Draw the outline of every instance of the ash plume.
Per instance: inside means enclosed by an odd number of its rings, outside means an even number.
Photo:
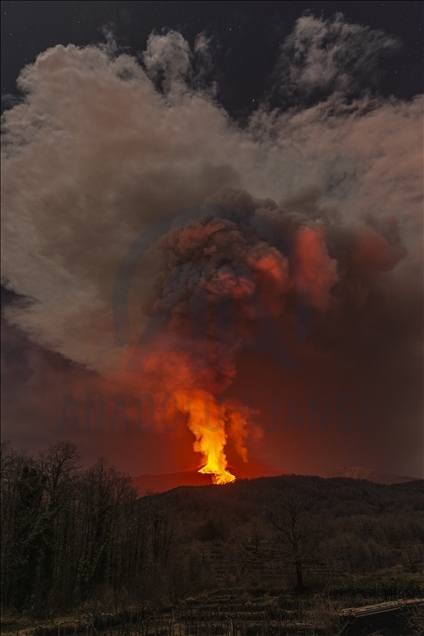
[[[283,333],[291,335],[299,298],[311,307],[312,323],[304,347],[287,341],[299,368],[308,370],[287,380],[287,391],[315,386],[314,376],[359,387],[359,377],[368,379],[387,433],[393,435],[401,413],[410,439],[423,410],[412,379],[420,368],[422,248],[422,102],[420,96],[408,102],[360,92],[359,68],[375,60],[376,47],[396,48],[393,38],[347,23],[339,16],[330,25],[310,17],[302,18],[280,51],[286,72],[274,75],[277,92],[302,92],[309,99],[317,87],[326,94],[311,105],[272,110],[264,100],[242,128],[224,111],[198,71],[202,59],[212,63],[206,36],[200,35],[193,50],[179,33],[151,34],[142,63],[118,50],[113,42],[98,47],[55,46],[22,71],[17,82],[26,98],[5,112],[3,120],[2,268],[5,286],[30,300],[25,304],[7,304],[4,319],[38,346],[94,374],[104,386],[118,385],[125,394],[136,394],[140,381],[149,392],[203,395],[223,423],[223,449],[228,435],[244,460],[254,412],[227,394],[237,377],[237,357],[266,309]],[[116,338],[111,309],[111,292],[119,265],[132,243],[152,222],[184,207],[204,204],[205,213],[182,225],[175,225],[151,247],[133,276],[129,300],[132,339],[123,350]],[[183,338],[189,330],[196,303],[200,303],[200,331],[189,340],[188,350],[154,351],[138,378],[124,371],[153,313],[163,317],[167,331]],[[344,61],[351,41],[363,51],[346,79]],[[226,307],[232,312],[231,324],[205,318]],[[412,461],[418,472],[420,459],[404,448],[400,462]],[[385,384],[393,387],[399,408],[383,397]],[[193,429],[183,397],[177,406]],[[275,246],[277,236],[284,236],[290,251]],[[267,238],[259,229],[263,222],[276,232]],[[214,214],[217,208],[238,210],[237,215]],[[261,385],[260,369],[250,383]],[[238,408],[240,427],[234,426],[234,413]],[[322,48],[325,39],[331,38],[332,47]],[[263,309],[254,303],[258,293]],[[302,61],[297,60],[302,41]],[[375,368],[385,369],[376,377]]]

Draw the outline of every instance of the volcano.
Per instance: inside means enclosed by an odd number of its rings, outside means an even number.
[[[132,481],[140,496],[142,496],[150,492],[155,493],[165,492],[181,486],[204,486],[213,484],[212,475],[199,473],[197,468],[196,470],[183,471],[161,474],[144,474],[132,477]],[[252,461],[246,464],[233,466],[229,464],[229,468],[237,479],[251,479],[259,477],[264,477],[275,476],[283,474],[289,474],[285,471],[280,471],[270,468],[259,462]]]

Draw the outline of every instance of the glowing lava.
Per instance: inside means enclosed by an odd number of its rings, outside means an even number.
[[[227,440],[227,435],[225,429],[224,408],[218,405],[214,396],[204,391],[196,391],[189,394],[177,394],[179,409],[189,416],[188,423],[189,428],[195,436],[196,440],[193,447],[196,452],[202,453],[204,465],[200,468],[198,472],[211,475],[214,483],[221,485],[234,482],[236,478],[227,469],[228,462],[224,450]]]

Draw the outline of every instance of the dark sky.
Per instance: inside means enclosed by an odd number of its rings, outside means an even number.
[[[39,53],[57,44],[85,45],[104,41],[104,29],[108,28],[114,33],[120,45],[136,54],[143,50],[148,36],[153,31],[161,32],[163,28],[177,29],[190,43],[202,31],[214,38],[216,46],[215,72],[220,84],[219,98],[229,112],[242,113],[269,88],[268,78],[281,42],[292,30],[295,20],[307,10],[314,15],[328,18],[341,11],[349,22],[362,24],[398,37],[401,43],[401,51],[385,65],[380,87],[384,95],[393,94],[402,98],[410,98],[422,92],[423,64],[423,3],[409,1],[369,2],[271,2],[264,0],[259,2],[193,1],[130,2],[124,1],[116,2],[33,2],[29,1],[2,2],[2,63],[2,94],[15,93],[17,77],[23,66],[34,61]]]
[[[360,465],[391,473],[423,475],[422,326],[422,130],[419,97],[423,92],[423,4],[419,2],[2,2],[2,107],[6,127],[3,187],[3,437],[34,452],[63,437],[80,445],[89,462],[102,454],[132,474],[187,469],[196,465],[192,434],[184,424],[161,432],[137,429],[134,381],[109,368],[120,351],[113,325],[113,286],[119,264],[138,235],[166,214],[208,201],[246,206],[254,217],[262,208],[273,223],[278,215],[296,254],[290,277],[283,284],[284,264],[269,245],[252,247],[242,232],[235,241],[240,248],[204,237],[214,273],[209,283],[217,294],[224,276],[213,256],[221,253],[227,267],[236,267],[240,252],[250,268],[255,261],[259,278],[296,364],[296,370],[281,367],[272,346],[256,354],[235,352],[235,372],[227,359],[220,379],[226,398],[250,405],[258,414],[247,444],[251,457],[276,469],[325,475],[339,464]],[[195,278],[203,265],[192,235],[163,247],[165,261],[149,253],[134,276],[138,296],[130,297],[131,316],[149,316],[158,297],[165,304],[169,280],[178,288],[182,280],[173,280],[172,264],[182,264]],[[182,363],[171,356],[146,383],[146,393],[176,392],[179,386],[198,386]],[[300,345],[293,339],[294,297],[290,285],[302,286],[299,261],[308,278],[311,319],[307,340]],[[20,75],[26,96],[15,85],[20,72],[49,48],[69,44],[81,47],[80,55],[71,48],[54,50]],[[100,395],[104,397],[105,431],[92,426],[102,420]],[[228,458],[236,463],[236,452],[229,442]],[[236,345],[224,338],[228,352]],[[321,416],[328,404],[327,425]],[[182,322],[188,309],[181,303]]]

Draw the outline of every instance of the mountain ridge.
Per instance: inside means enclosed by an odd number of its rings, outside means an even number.
[[[213,484],[211,475],[199,473],[197,469],[185,471],[177,471],[172,473],[152,474],[142,474],[131,478],[133,484],[140,496],[150,493],[162,493],[181,486],[204,486]],[[379,484],[388,485],[405,483],[419,480],[419,478],[379,472],[369,468],[364,467],[339,465],[336,469],[327,474],[326,478],[335,478],[339,477],[370,481]],[[260,477],[271,477],[292,474],[287,471],[272,469],[259,462],[254,461],[238,466],[228,465],[229,470],[235,475],[236,479],[252,479]]]
[[[420,479],[413,477],[382,473],[369,468],[357,466],[350,466],[340,465],[326,476],[329,478],[336,477],[343,477],[367,480],[376,483],[389,485],[414,481]]]
[[[197,469],[186,471],[179,471],[171,473],[154,474],[144,474],[132,477],[132,481],[139,494],[143,495],[149,492],[161,493],[182,486],[202,486],[214,484],[211,475],[199,473]],[[258,477],[275,476],[283,474],[288,474],[287,471],[279,471],[268,467],[258,462],[253,461],[239,466],[228,465],[228,469],[238,479],[250,479]]]

